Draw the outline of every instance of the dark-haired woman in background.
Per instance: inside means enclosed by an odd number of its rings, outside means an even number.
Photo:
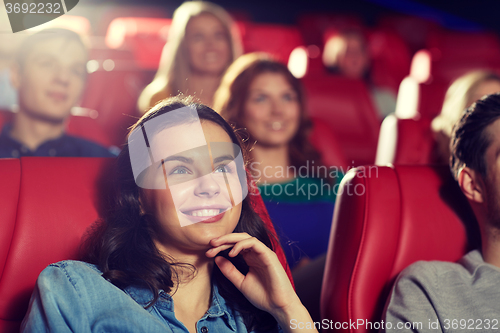
[[[300,81],[291,74],[285,65],[271,59],[267,55],[255,53],[245,55],[237,59],[228,69],[215,96],[214,107],[227,120],[238,128],[244,128],[250,137],[251,157],[250,170],[258,181],[259,189],[274,224],[281,238],[281,243],[291,267],[307,265],[313,259],[313,265],[303,269],[308,272],[304,279],[309,288],[313,285],[316,290],[306,290],[303,294],[310,298],[315,310],[308,306],[313,316],[319,319],[319,298],[325,254],[327,250],[338,181],[343,176],[337,173],[329,173],[321,163],[319,154],[308,141],[308,135],[311,128],[311,123],[305,111],[305,103],[303,91]],[[300,295],[301,283],[296,279],[297,291]]]
[[[271,59],[265,54],[254,53],[245,55],[236,60],[228,70],[215,97],[215,108],[227,120],[239,129],[244,128],[250,137],[251,155],[250,170],[258,181],[259,189],[274,222],[285,236],[283,244],[291,268],[303,257],[313,258],[326,252],[335,195],[332,187],[339,179],[328,179],[330,175],[320,168],[321,163],[319,154],[308,141],[308,135],[312,125],[305,111],[304,95],[300,81],[291,74],[285,65]],[[307,226],[303,220],[305,204],[309,207],[311,203],[324,204],[322,209],[307,213]],[[320,188],[327,181],[333,191],[326,191],[327,187],[315,194],[307,193],[307,189]],[[288,240],[295,244],[290,247]]]
[[[128,143],[116,161],[117,182],[111,206],[86,242],[86,261],[64,261],[49,266],[39,275],[28,313],[22,324],[22,331],[93,332],[263,332],[292,331],[290,321],[311,322],[311,318],[297,296],[273,249],[272,236],[252,206],[252,196],[244,196],[247,184],[243,160],[236,157],[242,155],[240,141],[231,128],[216,112],[205,106],[182,100],[161,103],[144,115],[131,130]]]

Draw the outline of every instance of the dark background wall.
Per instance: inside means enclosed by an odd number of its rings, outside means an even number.
[[[362,17],[367,25],[374,25],[379,17],[385,14],[398,13],[417,15],[439,23],[452,29],[471,30],[484,28],[493,30],[500,33],[500,0],[378,0],[304,0],[300,1],[294,0],[256,0],[250,1],[232,0],[212,0],[216,3],[231,11],[244,11],[250,14],[252,19],[259,22],[271,22],[293,24],[299,14],[307,12],[320,12],[355,13]],[[171,13],[184,1],[180,0],[108,0],[104,2],[100,0],[81,0],[81,3],[89,4],[124,5],[146,5],[162,6]]]

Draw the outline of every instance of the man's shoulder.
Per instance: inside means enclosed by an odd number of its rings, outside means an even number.
[[[406,278],[413,277],[419,278],[420,277],[434,277],[451,272],[459,272],[464,270],[464,268],[461,264],[453,262],[437,261],[417,261],[406,268],[401,272],[401,276]]]
[[[477,280],[477,269],[489,264],[485,264],[479,251],[475,250],[465,255],[458,262],[432,261],[418,261],[409,266],[402,271],[398,278],[398,283],[404,284],[409,282],[413,284],[417,284],[426,289],[431,288],[447,289],[451,286],[458,287],[459,285],[468,286],[472,284]]]
[[[418,261],[405,268],[401,273],[401,277],[442,277],[450,274],[454,276],[457,274],[461,274],[465,276],[472,275],[476,267],[485,263],[483,262],[480,252],[476,250],[468,253],[457,262],[437,261]]]

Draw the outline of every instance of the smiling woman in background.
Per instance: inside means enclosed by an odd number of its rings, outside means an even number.
[[[265,202],[274,224],[282,231],[282,245],[292,268],[302,259],[312,259],[326,252],[335,196],[333,188],[338,179],[327,174],[317,175],[321,163],[319,154],[308,141],[308,134],[312,125],[305,111],[304,95],[300,81],[291,74],[285,65],[271,59],[266,54],[254,53],[241,56],[229,68],[215,97],[214,107],[227,120],[238,128],[244,128],[250,137],[251,157],[250,170],[258,183],[260,192]],[[306,193],[309,188],[324,189],[316,193]],[[308,228],[303,227],[306,219],[308,223]],[[326,191],[327,184],[331,191]]]
[[[326,167],[322,165],[319,154],[308,141],[308,135],[312,125],[305,111],[305,99],[300,81],[292,75],[285,65],[271,59],[265,54],[254,53],[241,56],[228,69],[215,96],[214,107],[227,120],[238,128],[244,128],[250,137],[251,157],[250,170],[258,182],[260,192],[279,235],[281,243],[293,272],[297,293],[315,320],[320,320],[319,309],[319,298],[336,194],[337,185],[342,175],[326,173]]]
[[[159,68],[153,81],[144,90],[139,98],[138,107],[141,113],[148,109],[162,99],[182,93],[195,96],[198,100],[207,105],[212,105],[214,94],[226,69],[241,52],[240,40],[235,30],[234,24],[229,14],[220,6],[204,1],[190,1],[182,4],[174,13],[167,42],[163,50]]]

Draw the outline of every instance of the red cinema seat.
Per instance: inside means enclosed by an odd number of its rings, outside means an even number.
[[[99,116],[96,120],[107,134],[114,145],[119,146],[124,142],[128,127],[134,123],[137,119],[136,103],[139,96],[143,89],[153,78],[154,72],[146,71],[139,68],[136,64],[131,51],[102,48],[91,50],[92,59],[88,62],[91,72],[88,77],[85,91],[82,98],[81,107],[99,111]]]
[[[435,50],[440,53],[440,56],[449,61],[474,61],[478,58],[495,58],[500,56],[500,41],[495,33],[491,32],[456,32],[440,30],[434,30],[429,34],[426,45],[429,50]]]
[[[304,44],[300,31],[296,27],[276,24],[261,24],[246,22],[240,22],[244,27],[244,34],[242,37],[243,47],[245,53],[256,52],[265,52],[271,54],[275,59],[284,63],[288,61],[290,54],[296,47],[303,46]]]
[[[0,174],[2,178],[2,185],[0,189],[0,213],[2,217],[2,227],[0,231],[0,333],[18,332],[22,320],[28,308],[29,300],[39,273],[49,264],[67,259],[78,259],[80,243],[87,229],[98,217],[98,212],[103,208],[101,195],[106,187],[110,169],[113,159],[99,158],[52,158],[33,157],[17,159],[0,159]],[[264,205],[260,196],[251,196],[253,205],[266,224],[275,232]],[[276,251],[280,260],[291,277],[282,248],[278,247]]]
[[[326,262],[321,299],[321,307],[322,317],[334,323],[356,322],[361,320],[379,324],[388,295],[397,276],[405,267],[420,260],[456,261],[471,249],[478,246],[479,235],[474,214],[447,167],[411,166],[381,167],[370,166],[350,170],[341,183],[340,195],[337,199]],[[378,332],[377,327],[362,325],[354,328],[345,326],[337,331],[357,333]]]
[[[323,13],[307,13],[299,16],[298,21],[298,25],[307,44],[322,45],[324,32],[330,29],[342,30],[347,29],[362,29],[364,25],[360,16],[356,14],[351,14],[345,13],[341,14]]]
[[[123,49],[131,51],[138,66],[143,69],[150,70],[156,70],[159,65],[162,51],[167,41],[169,29],[171,24],[171,19],[161,18],[122,17],[113,20],[109,26],[106,36],[106,42],[107,46],[113,49]]]
[[[394,115],[389,115],[384,120],[381,126],[375,164],[380,165],[394,164],[395,165],[422,165],[435,164],[435,156],[433,156],[435,145],[435,140],[430,125],[430,120],[426,119],[401,119]]]
[[[1,277],[4,269],[5,263],[9,250],[17,214],[17,204],[19,196],[20,178],[20,159],[5,159],[0,164],[0,175],[2,175],[2,185],[0,188],[0,214],[2,221],[2,226],[0,230],[0,277]]]
[[[410,68],[411,57],[409,49],[405,42],[394,32],[387,30],[378,29],[371,31],[368,35],[368,44],[371,61],[371,78],[375,86],[386,87],[390,89],[396,94],[402,80],[408,75]]]
[[[415,16],[396,14],[389,14],[387,15],[382,15],[377,25],[381,28],[393,31],[403,38],[405,42],[411,49],[412,53],[424,47],[428,36],[431,31],[442,29],[437,23]]]
[[[171,17],[172,13],[166,10],[165,6],[148,6],[144,4],[138,5],[132,5],[120,4],[120,6],[110,6],[95,12],[95,14],[97,21],[96,27],[93,29],[96,31],[96,35],[104,36],[108,30],[111,23],[114,19],[125,17],[157,18],[162,18]]]
[[[302,81],[306,90],[308,99],[308,111],[311,117],[321,121],[329,127],[334,136],[338,139],[338,143],[342,149],[349,165],[374,164],[376,149],[380,124],[369,92],[363,81],[334,76],[322,76],[320,77],[305,77]]]
[[[331,166],[341,167],[341,170],[347,170],[349,164],[342,149],[337,139],[330,129],[328,125],[324,123],[321,119],[312,118],[313,128],[309,139],[311,143],[321,155],[321,159],[324,165]]]

